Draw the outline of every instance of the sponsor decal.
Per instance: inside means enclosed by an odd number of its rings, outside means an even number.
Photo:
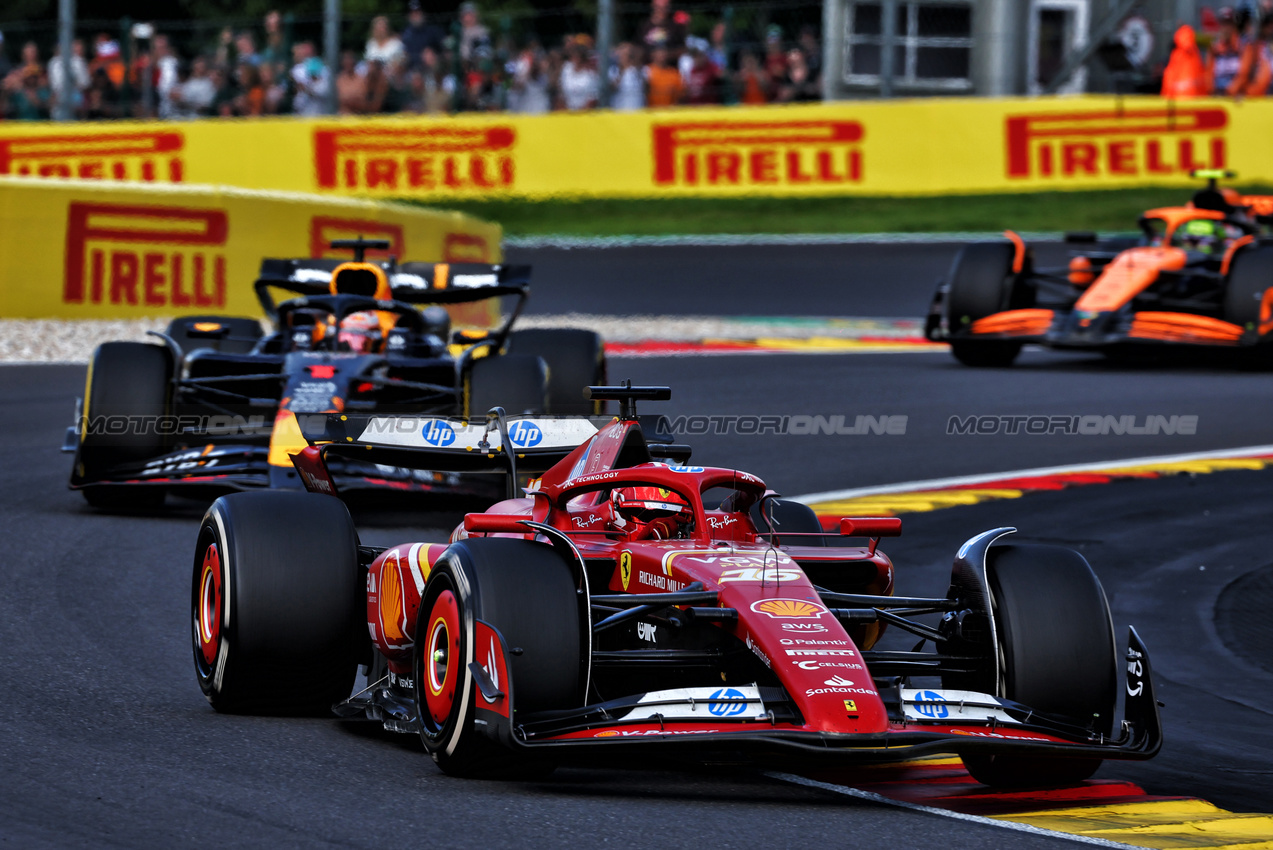
[[[935,719],[945,719],[951,714],[944,702],[944,697],[937,692],[925,690],[916,693],[914,697],[915,709],[922,716]]]
[[[1129,659],[1127,665],[1127,682],[1126,687],[1128,696],[1140,696],[1144,689],[1144,668],[1139,653],[1133,649],[1129,649]]]
[[[303,469],[299,470],[309,489],[314,492],[320,492],[330,494],[334,494],[333,488],[330,482],[312,474],[306,470]]]
[[[532,422],[524,420],[518,420],[508,425],[508,433],[510,441],[516,448],[530,448],[542,443],[544,436],[544,432],[540,427]]]
[[[653,182],[657,186],[782,186],[787,187],[836,185],[861,182],[863,171],[861,143],[865,132],[858,121],[817,120],[813,121],[765,122],[732,121],[656,123],[651,131],[654,160]]]
[[[1185,175],[1197,168],[1225,168],[1228,113],[1224,107],[1163,107],[1157,108],[1007,116],[1006,121],[1006,174],[1009,179],[1041,178],[1136,177],[1159,175]]]
[[[407,607],[399,565],[398,552],[394,552],[382,562],[379,581],[379,602],[378,609],[381,632],[387,644],[398,647],[412,645],[412,640],[406,636],[410,628]]]
[[[428,445],[442,447],[448,446],[454,443],[456,437],[455,432],[450,424],[441,420],[426,420],[421,429],[422,440]]]
[[[407,690],[414,690],[414,681],[412,678],[395,674],[392,670],[388,674],[389,681],[391,686],[395,686]]]
[[[656,643],[656,627],[654,623],[637,622],[637,635],[639,639],[652,643]]]
[[[490,639],[486,662],[483,667],[497,690],[500,688],[500,682],[499,669],[497,663],[497,656],[493,636]],[[491,704],[495,703],[498,697],[488,697],[484,694],[481,694],[482,698],[486,703]]]
[[[805,691],[805,696],[812,696],[826,694],[855,693],[860,694],[874,694],[873,689],[859,686],[852,681],[841,677],[837,675],[825,681],[823,688],[810,688]]]
[[[713,716],[730,717],[743,713],[747,707],[746,696],[739,690],[732,688],[724,688],[712,693],[708,707],[710,712]]]
[[[865,669],[863,665],[852,662],[838,661],[825,661],[804,660],[791,662],[798,668],[812,671],[827,668],[854,669]]]
[[[843,656],[852,657],[856,657],[856,651],[852,649],[836,649],[817,648],[813,649],[786,649],[785,653],[789,656],[828,656],[839,657]]]
[[[709,516],[708,519],[709,524],[712,529],[724,529],[737,523],[737,518],[732,516],[722,517]]]
[[[468,128],[449,126],[413,129],[336,127],[316,129],[314,133],[314,155],[318,188],[326,190],[351,190],[396,193],[406,191],[481,191],[512,188],[515,181],[513,152],[516,144],[516,129],[507,125]]]
[[[650,729],[648,730],[605,730],[594,734],[594,738],[621,737],[632,737],[703,734],[718,733],[719,729],[674,730],[670,729]]]
[[[750,607],[753,612],[761,613],[772,619],[816,619],[828,613],[826,608],[819,603],[810,602],[806,600],[781,598],[776,598],[754,602]]]
[[[600,515],[593,515],[586,517],[572,517],[572,523],[576,528],[585,529],[589,528],[599,523],[604,522],[604,518]]]
[[[287,406],[289,411],[304,413],[319,413],[331,410],[333,406],[333,398],[337,392],[337,386],[334,382],[326,381],[302,381],[293,390],[291,399]]]
[[[782,623],[780,627],[783,631],[806,633],[821,633],[829,631],[825,625],[818,623],[803,623],[794,622],[790,623]]]
[[[766,654],[752,638],[749,633],[746,638],[746,644],[748,648],[752,650],[765,665],[767,667],[772,669],[772,662]]]
[[[183,160],[184,135],[178,131],[166,130],[142,132],[62,135],[58,134],[0,138],[0,174],[46,177],[183,183]]]
[[[705,471],[705,467],[697,466],[671,465],[667,465],[667,468],[675,472],[693,474],[701,473]]]
[[[642,569],[637,569],[637,576],[638,583],[660,590],[665,590],[669,592],[676,592],[684,588],[684,583],[660,574],[650,573]]]
[[[847,646],[849,641],[840,639],[793,638],[780,638],[780,644],[787,646],[793,645],[806,646]]]
[[[632,552],[625,550],[620,553],[620,561],[619,565],[622,588],[625,592],[628,590],[632,569]]]
[[[365,253],[367,261],[386,260],[391,256],[401,258],[408,254],[403,225],[364,219],[356,219],[327,216],[315,216],[311,219],[309,231],[309,256],[313,258],[334,258],[345,260],[349,258],[348,251],[334,251],[329,247],[332,241],[338,239],[366,238],[387,240],[390,244],[389,250],[368,249]]]
[[[64,262],[63,302],[67,304],[98,303],[124,304],[151,307],[225,307],[226,298],[226,247],[229,230],[228,214],[223,210],[155,205],[129,205],[72,201],[68,207]]]
[[[856,702],[853,700],[844,700],[843,702],[846,712],[854,715],[857,711]]]

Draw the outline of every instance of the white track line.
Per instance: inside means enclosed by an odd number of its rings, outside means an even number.
[[[791,497],[792,500],[806,503],[844,500],[854,498],[903,492],[935,490],[1021,478],[1028,478],[1071,473],[1094,472],[1138,466],[1188,462],[1202,460],[1246,457],[1273,453],[1273,445],[1254,446],[1163,456],[1145,457],[983,474],[906,482],[868,487],[821,492]]]
[[[1047,837],[1068,840],[1080,843],[1119,850],[1143,850],[1143,847],[1120,843],[1100,838],[1056,831],[1011,821],[1005,821],[983,816],[961,813],[911,802],[893,799],[874,793],[851,787],[827,783],[792,774],[779,772],[765,772],[765,776],[780,781],[826,791],[871,802],[934,815],[960,821]]]
[[[1003,231],[987,232],[911,233],[843,233],[755,234],[647,235],[626,235],[585,237],[565,235],[505,236],[502,243],[508,248],[537,249],[541,248],[572,249],[595,249],[649,247],[723,247],[752,245],[759,246],[794,246],[867,244],[890,245],[958,243],[1003,238]],[[1022,232],[1021,237],[1028,241],[1061,241],[1065,235],[1060,232]]]

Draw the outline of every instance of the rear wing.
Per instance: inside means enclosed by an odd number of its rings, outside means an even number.
[[[539,415],[506,416],[501,408],[493,408],[484,421],[424,415],[329,414],[297,415],[298,424],[310,447],[292,459],[309,489],[334,493],[334,487],[326,473],[326,458],[334,457],[412,469],[466,473],[507,474],[510,497],[515,496],[518,474],[542,474],[596,434],[609,419],[604,417],[558,417]],[[326,486],[311,487],[311,477],[326,479]]]
[[[475,263],[433,263],[384,261],[378,263],[387,275],[395,300],[412,304],[451,304],[473,302],[506,295],[518,295],[524,299],[529,291],[531,266]],[[276,287],[306,297],[329,296],[332,272],[345,261],[337,259],[267,259],[263,259],[254,288],[265,313],[272,319],[277,318],[277,304],[269,290]]]

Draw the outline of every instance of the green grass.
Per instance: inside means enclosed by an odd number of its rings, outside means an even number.
[[[932,197],[881,197],[696,199],[690,198],[523,201],[519,200],[459,201],[436,204],[500,223],[509,237],[551,234],[583,236],[716,234],[993,231],[1009,228],[1022,231],[1057,231],[1072,230],[1133,231],[1138,214],[1151,207],[1183,204],[1191,194],[1189,187],[1090,191]],[[1245,191],[1262,191],[1252,186]]]

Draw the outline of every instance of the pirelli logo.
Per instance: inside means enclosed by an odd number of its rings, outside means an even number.
[[[863,160],[860,144],[864,135],[863,125],[855,121],[822,121],[760,122],[735,121],[655,124],[653,130],[654,183],[659,186],[790,186],[858,183],[863,179]]]
[[[152,205],[124,205],[100,203],[74,202],[70,203],[66,236],[63,302],[68,304],[103,303],[156,307],[224,307],[226,300],[226,260],[224,252],[229,232],[228,216],[224,210]]]
[[[109,133],[89,135],[41,135],[0,138],[0,174],[48,177],[181,183],[184,178],[182,155],[184,144],[183,135],[175,130],[132,133]]]
[[[369,220],[321,216],[314,216],[310,223],[310,257],[315,258],[330,257],[348,259],[348,251],[332,251],[329,244],[336,239],[350,239],[361,237],[386,240],[391,244],[388,250],[367,250],[364,255],[369,259],[387,259],[390,255],[401,260],[408,253],[403,225]]]
[[[506,189],[514,186],[515,176],[513,153],[516,142],[516,131],[512,126],[499,125],[488,127],[437,127],[426,129],[316,129],[314,135],[315,164],[317,184],[321,189],[394,192],[411,191],[480,191]]]
[[[480,235],[450,232],[445,234],[443,244],[443,259],[449,263],[463,263],[468,262],[485,263],[490,261],[490,247],[486,238]]]
[[[1041,178],[1126,177],[1187,174],[1194,169],[1225,167],[1228,112],[1221,108],[1161,108],[1011,116],[1006,119],[1006,172],[1009,179]]]

